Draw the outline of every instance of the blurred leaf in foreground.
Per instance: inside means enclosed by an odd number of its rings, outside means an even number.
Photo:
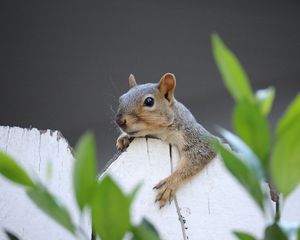
[[[225,147],[220,143],[216,141],[212,143],[216,149],[220,154],[223,160],[226,167],[231,173],[244,187],[250,194],[250,195],[253,199],[264,212],[264,196],[263,191],[262,191],[260,182],[253,170],[250,168],[244,163],[231,151]]]
[[[91,204],[93,227],[96,232],[102,240],[117,240],[122,239],[125,234],[130,228],[130,204],[127,196],[126,196],[112,179],[111,177],[106,176],[98,182],[95,188],[93,198]]]
[[[275,223],[267,227],[265,231],[265,235],[264,240],[288,240],[288,238],[285,234],[277,224],[278,223]]]
[[[31,179],[28,175],[23,169],[23,168],[16,163],[11,157],[6,154],[2,152],[0,152],[0,174],[1,174],[9,180],[27,187],[33,187],[34,185],[33,181]]]
[[[145,219],[143,219],[141,223],[137,226],[132,226],[132,231],[133,235],[132,240],[159,240],[160,238],[158,233],[154,227],[150,222]]]
[[[239,137],[227,130],[219,127],[219,131],[221,134],[230,144],[238,153],[239,157],[240,155],[243,161],[249,166],[260,180],[265,180],[265,174],[263,170],[262,165],[260,161],[256,155],[248,145],[241,139]]]
[[[281,136],[282,135],[287,131],[294,128],[295,125],[299,125],[300,113],[300,93],[299,93],[287,109],[286,111],[280,120],[277,126],[276,131],[277,136]]]
[[[76,158],[74,166],[74,174],[73,178],[74,184],[74,189],[78,205],[81,210],[90,202],[96,181],[96,147],[94,135],[88,132],[81,137],[75,149],[75,158]]]
[[[296,98],[291,104],[277,125],[275,145],[272,153],[271,160],[271,170],[274,180],[275,184],[280,192],[282,192],[285,197],[295,189],[299,185],[300,181],[300,114],[300,93]]]
[[[248,100],[252,102],[254,98],[250,84],[247,76],[245,72],[234,53],[229,50],[225,45],[221,39],[217,34],[212,34],[212,40],[213,54],[219,70],[222,76],[225,85],[232,96],[236,101],[244,100]]]
[[[271,142],[271,134],[267,119],[261,113],[258,105],[245,101],[240,101],[236,106],[234,110],[233,117],[233,122],[234,128],[237,133],[252,149],[262,162],[265,169],[268,169],[268,155],[270,150]]]
[[[57,199],[50,193],[49,193],[47,189],[41,185],[38,185],[33,188],[31,188],[27,190],[27,194],[32,201],[45,213],[63,226],[68,230],[73,233],[75,233],[75,227],[72,221],[69,213],[65,207],[61,205]]]
[[[9,240],[19,240],[21,239],[14,234],[6,229],[4,229],[4,231],[6,235]]]
[[[256,238],[251,235],[247,233],[239,232],[234,232],[234,235],[240,240],[256,240]]]
[[[131,205],[135,198],[142,185],[141,183],[137,185],[132,191],[128,196],[127,194],[127,197],[129,205]]]

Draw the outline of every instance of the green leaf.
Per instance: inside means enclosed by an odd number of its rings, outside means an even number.
[[[121,190],[113,180],[109,176],[105,176],[101,181],[97,183],[94,191],[94,195],[92,200],[91,205],[93,227],[96,233],[100,236],[102,240],[117,240],[121,239],[124,235],[130,228],[130,205],[127,197]]]
[[[234,235],[240,240],[256,240],[256,238],[251,235],[247,233],[239,232],[234,232]]]
[[[262,114],[266,116],[270,113],[275,95],[275,91],[274,87],[270,87],[265,89],[259,90],[256,93],[256,99],[258,100]]]
[[[221,74],[225,85],[232,96],[236,101],[245,100],[253,101],[254,97],[252,91],[248,78],[239,61],[235,55],[227,48],[221,39],[217,34],[212,34],[212,40],[213,52],[214,58]]]
[[[132,226],[132,231],[133,235],[132,240],[158,240],[160,239],[159,234],[155,228],[150,222],[145,219],[143,219],[141,223],[137,226]]]
[[[299,93],[294,100],[290,105],[283,116],[280,120],[278,124],[276,129],[276,133],[278,137],[282,135],[288,130],[294,127],[298,123],[299,126],[300,112],[300,93]]]
[[[282,192],[285,197],[290,193],[297,187],[300,182],[300,117],[300,93],[289,107],[286,112],[280,120],[277,126],[276,133],[276,138],[274,147],[271,158],[271,170],[274,180],[275,184],[280,192]]]
[[[297,234],[297,240],[300,240],[300,229],[299,227]]]
[[[4,229],[4,231],[6,235],[9,240],[19,240],[21,239],[14,234],[6,229]]]
[[[75,149],[75,157],[76,159],[74,167],[74,188],[77,201],[80,210],[83,210],[84,206],[88,204],[92,196],[93,190],[96,183],[96,147],[95,140],[94,136],[90,133],[85,133],[80,139]]]
[[[33,181],[31,179],[22,167],[17,164],[11,157],[6,154],[2,152],[0,152],[0,174],[1,174],[9,180],[27,187],[33,187],[34,185]]]
[[[75,227],[67,210],[45,187],[41,185],[37,185],[33,188],[31,188],[27,190],[27,194],[32,201],[45,213],[63,226],[72,233],[75,233]]]
[[[219,127],[219,131],[224,138],[228,141],[235,150],[237,150],[242,160],[254,171],[256,175],[261,181],[265,179],[265,175],[260,161],[256,155],[245,142],[237,136],[229,131],[225,129]]]
[[[234,128],[237,133],[250,147],[260,159],[264,168],[268,169],[269,165],[268,160],[268,155],[270,150],[271,142],[271,136],[270,127],[267,120],[260,111],[258,104],[245,101],[240,101],[235,107],[233,115],[233,122]]]
[[[288,238],[278,225],[275,223],[270,226],[267,227],[265,231],[265,235],[264,240],[288,240]]]
[[[140,182],[132,191],[127,197],[129,204],[130,205],[131,205],[133,201],[136,196],[142,185]]]
[[[261,185],[259,180],[254,171],[244,163],[231,151],[225,147],[220,143],[216,141],[212,143],[218,152],[219,151],[220,155],[221,155],[223,160],[226,167],[231,173],[242,185],[248,192],[253,199],[262,210],[264,210],[264,194],[261,188]]]
[[[285,234],[287,237],[292,239],[296,239],[297,233],[299,229],[299,223],[295,222],[291,222],[283,221],[285,222],[280,222],[279,225],[281,229]]]

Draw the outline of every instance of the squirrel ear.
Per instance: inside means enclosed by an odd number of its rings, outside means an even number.
[[[133,74],[130,74],[129,77],[128,82],[129,80],[129,87],[131,88],[137,85],[135,78]]]
[[[165,73],[160,80],[159,85],[158,83],[158,88],[159,90],[163,95],[169,102],[172,102],[174,97],[174,92],[176,85],[176,79],[174,74],[170,73]]]

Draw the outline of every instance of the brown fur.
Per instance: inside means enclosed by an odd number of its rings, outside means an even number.
[[[149,135],[159,138],[177,147],[180,154],[180,162],[172,174],[153,187],[158,190],[156,200],[162,208],[168,201],[172,201],[178,188],[193,176],[203,169],[203,167],[215,157],[215,152],[207,141],[207,137],[213,137],[210,133],[203,128],[194,118],[190,111],[174,98],[174,93],[176,85],[176,79],[174,75],[170,73],[165,73],[157,84],[151,84],[137,85],[133,75],[130,75],[129,80],[130,90],[120,97],[120,103],[116,121],[120,126],[122,133],[118,139],[116,145],[118,150],[124,150],[130,143],[129,138],[136,137],[143,137]],[[154,105],[150,107],[144,104],[145,99],[151,96],[154,100]]]

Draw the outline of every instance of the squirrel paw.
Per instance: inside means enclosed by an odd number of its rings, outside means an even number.
[[[160,208],[164,207],[167,201],[169,201],[170,204],[173,199],[174,199],[176,191],[178,187],[178,184],[176,184],[176,181],[173,181],[171,176],[162,180],[157,184],[155,185],[153,189],[158,189],[159,191],[156,196],[155,202],[159,202],[159,204]]]
[[[128,147],[130,143],[129,136],[126,134],[121,134],[118,138],[116,143],[116,147],[118,151],[122,151]]]

